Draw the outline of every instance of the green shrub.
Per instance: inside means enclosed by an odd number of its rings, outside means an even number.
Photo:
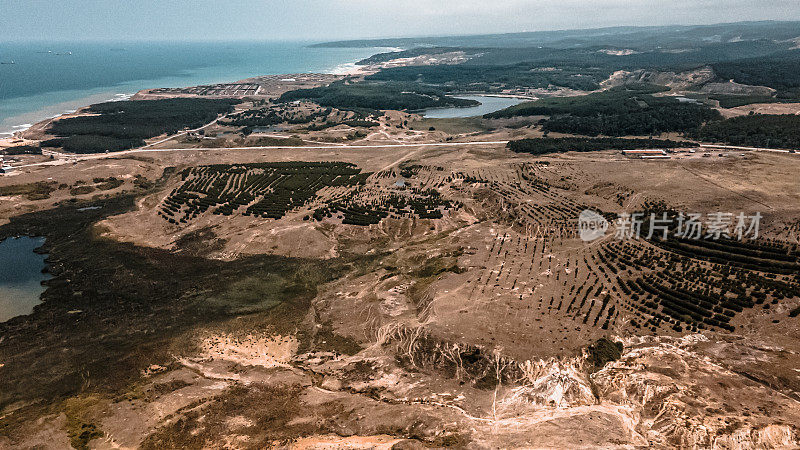
[[[606,363],[620,359],[624,348],[622,342],[614,342],[604,337],[596,341],[588,347],[588,356],[587,361],[594,370],[598,370],[604,367]]]

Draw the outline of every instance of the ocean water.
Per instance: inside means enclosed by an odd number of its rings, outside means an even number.
[[[60,42],[56,43],[33,42],[29,43],[0,43],[0,137],[29,127],[32,123],[62,114],[93,103],[126,98],[142,88],[177,87],[233,81],[260,75],[309,72],[337,73],[352,67],[354,62],[382,51],[378,48],[344,49],[310,48],[311,42],[215,42],[211,43],[139,42]]]

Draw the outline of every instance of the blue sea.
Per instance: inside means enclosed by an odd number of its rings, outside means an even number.
[[[93,103],[125,98],[144,88],[177,87],[233,81],[260,75],[311,72],[337,73],[345,70],[357,61],[384,50],[377,48],[335,49],[308,47],[312,42],[215,42],[211,43],[161,42],[59,42],[55,43],[36,42],[32,43],[0,43],[0,138],[24,129],[36,122],[68,112]]]

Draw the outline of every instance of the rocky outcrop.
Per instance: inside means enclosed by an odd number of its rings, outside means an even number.
[[[712,81],[716,76],[713,70],[710,66],[705,66],[700,68],[683,72],[665,72],[643,69],[632,71],[617,71],[607,80],[603,83],[604,87],[612,87],[638,83],[645,83],[663,86],[667,86],[673,89],[682,90],[701,86]]]
[[[652,445],[685,448],[793,448],[800,444],[796,425],[773,421],[772,417],[800,417],[800,405],[783,395],[728,370],[709,359],[693,352],[686,347],[694,340],[702,337],[691,336],[681,339],[655,339],[634,343],[619,361],[610,364],[592,376],[601,402],[630,406],[639,416],[636,428]]]

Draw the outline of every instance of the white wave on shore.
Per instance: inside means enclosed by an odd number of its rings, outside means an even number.
[[[113,98],[108,101],[121,101],[130,99],[136,93],[116,93]]]
[[[361,66],[355,63],[345,63],[337,66],[325,72],[326,73],[334,75],[348,75],[356,73],[360,70]]]
[[[35,122],[56,118],[66,114],[70,114],[74,113],[80,108],[92,104],[113,101],[122,101],[130,99],[135,93],[106,93],[92,95],[79,100],[65,102],[34,112],[26,114],[16,117],[25,121],[26,123],[18,124],[11,124],[9,128],[4,129],[0,129],[0,136],[10,137],[23,132],[33,126]],[[34,121],[34,123],[28,123],[26,122]]]
[[[346,63],[340,64],[331,69],[324,71],[325,74],[340,75],[357,75],[361,73],[364,67],[356,62],[350,62]],[[406,49],[396,47],[378,47],[373,50],[377,53],[391,53],[403,51]]]
[[[13,136],[15,133],[24,131],[33,126],[33,124],[27,123],[25,124],[18,125],[12,126],[11,130],[5,131],[0,131],[0,135],[9,136]]]

